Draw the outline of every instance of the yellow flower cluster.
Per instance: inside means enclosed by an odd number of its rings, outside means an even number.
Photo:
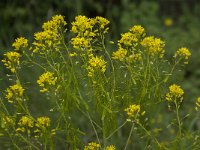
[[[41,128],[45,127],[49,127],[50,125],[50,118],[48,117],[38,117],[37,120],[36,126]]]
[[[114,51],[112,55],[113,57],[112,58],[120,61],[124,61],[126,57],[127,53],[127,50],[121,47],[115,52]]]
[[[175,100],[182,98],[182,97],[184,93],[183,89],[179,86],[175,84],[174,84],[170,86],[169,89],[169,93],[166,94],[166,100],[170,101]]]
[[[28,47],[28,40],[27,39],[23,37],[18,37],[20,38],[15,39],[15,41],[12,45],[15,49],[16,50],[20,50],[20,48],[24,48]]]
[[[73,37],[71,41],[73,42],[71,42],[74,48],[76,49],[80,49],[85,50],[89,48],[90,46],[89,41],[82,37],[75,37],[74,39]]]
[[[76,49],[80,49],[90,51],[89,54],[92,54],[90,53],[92,50],[92,42],[93,44],[95,40],[94,39],[101,36],[102,33],[105,34],[109,28],[107,27],[106,27],[109,23],[110,22],[106,19],[102,17],[90,18],[85,17],[87,16],[82,16],[80,15],[76,17],[74,22],[72,22],[72,27],[71,32],[75,33],[76,35],[76,37],[72,38],[71,42],[73,47]]]
[[[118,42],[118,46],[121,47],[125,46],[125,48],[128,47],[133,46],[137,46],[140,39],[141,38],[145,36],[145,31],[143,27],[139,25],[137,25],[133,26],[133,27],[129,29],[129,32],[121,34],[121,38]]]
[[[142,59],[142,57],[140,53],[135,53],[137,54],[133,54],[128,57],[127,56],[127,60],[130,64],[131,63],[138,61]]]
[[[43,136],[46,132],[48,132],[49,129],[47,128],[51,126],[50,125],[51,121],[49,117],[38,117],[36,121],[36,124],[35,125],[37,128],[34,132],[38,134],[34,137],[39,137]],[[51,130],[51,135],[54,135],[55,133],[55,129]]]
[[[129,32],[121,34],[121,38],[118,42],[118,46],[119,46],[118,50],[111,55],[113,56],[112,58],[116,60],[123,61],[128,61],[128,63],[131,63],[139,60],[142,59],[140,52],[139,53],[135,51],[136,49],[135,47],[139,44],[141,39],[146,35],[145,30],[142,26],[138,25],[136,25],[129,29]]]
[[[184,48],[180,48],[175,54],[174,57],[177,57],[178,56],[184,59],[186,61],[183,63],[188,64],[188,60],[191,55],[191,53],[187,48],[183,47]]]
[[[9,68],[11,72],[14,73],[16,72],[16,68],[19,66],[20,62],[20,54],[17,52],[8,52],[5,54],[3,55],[7,57],[6,58],[2,60],[2,61],[8,70]]]
[[[104,32],[104,33],[108,33],[107,32],[109,28],[107,27],[106,29],[105,26],[106,26],[110,23],[107,19],[99,16],[98,15],[95,19],[95,21],[100,27],[100,29],[105,29]]]
[[[58,30],[62,28],[67,24],[65,20],[64,21],[64,16],[60,15],[56,15],[52,17],[52,19],[44,23],[42,27],[45,31],[48,30],[56,32],[60,32]]]
[[[99,150],[100,148],[100,144],[94,143],[96,142],[90,142],[92,143],[88,143],[88,146],[86,146],[85,145],[84,150]]]
[[[58,78],[53,76],[55,75],[51,72],[45,72],[47,73],[43,73],[39,78],[37,81],[37,82],[41,88],[42,86],[43,88],[43,89],[39,91],[42,92],[48,92],[48,86],[53,85],[55,85],[57,79]]]
[[[3,121],[4,127],[6,127],[7,129],[7,127],[15,124],[15,123],[12,117],[8,116],[3,116]]]
[[[164,21],[165,26],[169,27],[173,25],[173,20],[170,18],[166,18]]]
[[[89,60],[89,66],[87,68],[88,72],[88,76],[91,77],[94,75],[95,70],[99,71],[103,73],[106,71],[106,63],[101,57],[95,56],[97,57],[92,56]]]
[[[135,118],[139,115],[140,111],[140,105],[132,104],[134,105],[131,105],[127,108],[124,110],[127,114],[128,116],[132,118],[132,117]]]
[[[195,108],[198,112],[198,110],[200,107],[200,97],[198,97],[196,103],[196,107]]]
[[[94,30],[92,30],[95,24],[95,20],[91,18],[86,18],[88,17],[84,16],[78,15],[80,16],[75,17],[75,21],[73,22],[72,23],[72,27],[71,32],[76,33],[78,37],[94,37],[96,34],[92,31]]]
[[[30,128],[33,128],[34,127],[34,123],[33,119],[28,116],[22,116],[18,123],[19,127],[15,130],[18,131],[25,132],[26,130],[29,134],[30,132]]]
[[[22,97],[24,91],[23,87],[19,84],[14,84],[16,85],[13,85],[6,89],[6,100],[7,98],[8,102],[13,103],[13,99],[15,98]]]
[[[165,45],[164,41],[160,40],[162,39],[156,38],[153,36],[148,36],[150,37],[146,37],[142,40],[141,44],[145,49],[146,47],[146,50],[149,54],[153,56],[157,55],[161,58],[164,56],[165,50],[163,49]]]
[[[33,43],[32,43],[34,47],[29,49],[34,51],[32,52],[38,52],[39,50],[41,54],[43,54],[45,50],[54,49],[57,51],[59,51],[59,46],[61,43],[61,35],[60,35],[63,27],[67,24],[66,23],[64,20],[64,17],[60,15],[55,15],[57,16],[53,16],[52,19],[47,22],[43,24],[42,29],[43,27],[43,31],[35,33],[34,35],[35,39]]]
[[[107,146],[106,149],[107,150],[116,150],[115,146],[113,145],[109,145],[111,146]]]

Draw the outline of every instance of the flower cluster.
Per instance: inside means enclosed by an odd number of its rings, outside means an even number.
[[[50,49],[50,50],[55,49],[57,51],[59,51],[59,47],[61,43],[61,34],[60,36],[62,29],[66,24],[65,20],[64,22],[64,17],[60,15],[55,15],[57,16],[52,17],[52,19],[47,22],[43,24],[42,29],[43,27],[43,31],[35,33],[34,35],[35,39],[33,43],[32,43],[34,47],[32,47],[29,49],[33,51],[34,52],[38,52],[39,50],[40,54],[46,53],[43,51]]]
[[[23,37],[18,37],[20,38],[15,39],[15,41],[12,45],[15,49],[16,50],[20,50],[20,48],[24,48],[28,47],[28,40],[27,39]]]
[[[2,61],[6,67],[8,69],[13,73],[15,73],[18,66],[19,66],[20,62],[20,54],[17,52],[8,52],[5,54],[3,55],[7,57],[6,58],[2,60]]]
[[[93,142],[89,143],[88,144],[88,145],[84,147],[84,150],[99,150],[100,148],[100,144]]]
[[[42,25],[42,27],[45,31],[49,30],[50,32],[50,30],[56,32],[56,33],[59,32],[59,28],[61,31],[63,27],[67,24],[65,20],[64,21],[64,16],[60,15],[56,15],[52,17],[52,19],[46,22]]]
[[[137,49],[136,48],[142,39],[146,35],[145,30],[142,26],[138,25],[136,25],[129,29],[129,32],[121,34],[121,38],[118,42],[118,46],[119,46],[118,50],[111,55],[113,56],[112,58],[116,60],[122,61],[128,61],[126,62],[131,63],[137,61],[141,59],[141,55],[139,50]],[[137,51],[139,52],[136,52]]]
[[[107,150],[116,150],[115,146],[113,145],[109,145],[111,146],[107,146],[106,149]]]
[[[148,36],[150,37],[146,37],[142,40],[141,45],[145,48],[148,53],[148,54],[153,56],[158,55],[161,59],[164,55],[165,50],[163,49],[165,45],[164,41],[160,40],[162,39],[156,38],[153,36]]]
[[[36,126],[41,128],[45,127],[49,127],[50,125],[50,118],[48,117],[38,117],[37,120]]]
[[[15,124],[15,122],[13,118],[9,116],[3,116],[3,124],[5,128],[6,128]]]
[[[127,50],[121,47],[115,52],[114,51],[112,55],[113,57],[112,58],[120,61],[124,61],[126,57],[127,53]]]
[[[36,124],[35,125],[37,128],[34,132],[38,134],[34,137],[40,137],[44,135],[44,134],[48,132],[49,129],[47,128],[51,126],[50,125],[51,121],[49,117],[38,117],[36,121]],[[55,130],[51,130],[51,133],[52,135],[55,134]]]
[[[164,25],[168,27],[172,26],[173,25],[173,21],[172,18],[166,18],[164,21]]]
[[[34,127],[34,123],[33,119],[28,116],[22,116],[18,123],[18,127],[19,126],[16,130],[16,131],[25,132],[27,131],[30,135],[30,128],[33,128]]]
[[[103,73],[106,71],[106,63],[101,57],[95,56],[97,57],[92,56],[89,60],[89,66],[87,68],[88,72],[88,76],[91,77],[94,75],[95,70],[98,72],[99,71]]]
[[[195,108],[198,112],[198,110],[200,107],[200,97],[198,97],[196,103],[196,107]]]
[[[82,37],[75,37],[74,39],[73,37],[71,44],[72,42],[73,47],[76,49],[80,49],[85,50],[90,48],[90,46],[89,41]]]
[[[102,17],[90,18],[85,17],[87,16],[82,16],[80,15],[76,17],[74,22],[72,22],[72,27],[71,32],[75,33],[76,36],[75,37],[71,39],[71,43],[74,49],[83,50],[82,52],[88,54],[86,55],[91,55],[93,50],[92,47],[92,45],[96,43],[99,40],[94,40],[97,39],[99,37],[103,38],[102,37],[103,34],[107,33],[107,32],[109,28],[107,27],[106,27],[109,23],[110,22],[106,19]]]
[[[47,92],[48,91],[48,87],[51,85],[55,85],[56,81],[57,81],[57,77],[54,77],[54,74],[51,72],[45,72],[47,73],[43,73],[39,78],[37,81],[38,84],[40,84],[38,85],[44,89],[40,90],[40,92]]]
[[[184,64],[188,64],[188,60],[191,55],[191,53],[187,48],[183,47],[184,48],[180,48],[175,54],[174,57],[178,57],[178,56],[183,59],[184,59]]]
[[[124,110],[127,114],[129,118],[132,118],[137,119],[138,116],[146,114],[145,113],[145,111],[141,112],[140,105],[132,104],[133,105],[129,105],[129,107]]]
[[[169,93],[166,94],[166,100],[171,101],[179,99],[182,99],[182,97],[184,93],[183,89],[179,86],[175,84],[174,84],[170,86],[169,89]]]
[[[16,98],[22,97],[24,91],[23,87],[19,84],[14,84],[16,85],[13,85],[6,89],[6,100],[7,98],[8,102],[13,103],[14,102],[13,99]]]

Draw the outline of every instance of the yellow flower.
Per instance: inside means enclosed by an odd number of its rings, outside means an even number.
[[[138,41],[138,39],[135,34],[131,33],[132,32],[129,32],[121,34],[121,38],[118,42],[118,44],[121,48],[122,45],[127,46],[135,46],[133,45],[137,43],[136,42]]]
[[[181,48],[175,53],[174,57],[177,57],[178,56],[186,60],[185,61],[184,63],[187,64],[188,62],[188,60],[191,55],[191,53],[187,48],[183,47]]]
[[[91,76],[89,77],[93,76],[95,70],[98,70],[103,73],[106,71],[106,63],[101,57],[97,57],[96,55],[96,57],[92,56],[89,60],[89,66],[87,68],[88,72],[88,76]]]
[[[127,114],[130,118],[131,117],[135,118],[139,115],[140,111],[140,105],[132,104],[134,105],[131,105],[127,108],[124,110]]]
[[[55,32],[50,30],[46,30],[44,31],[35,33],[34,35],[35,39],[33,43],[32,43],[34,47],[33,50],[33,52],[38,52],[39,50],[41,54],[43,50],[44,51],[45,51],[49,49],[55,48],[56,51],[60,50],[58,48],[61,43],[60,39],[58,38],[58,34]]]
[[[58,32],[58,30],[62,27],[63,27],[67,24],[65,20],[64,21],[64,16],[60,15],[56,15],[52,17],[52,19],[44,23],[42,27],[45,31],[48,30],[49,30],[53,31]]]
[[[84,150],[100,150],[100,144],[94,143],[96,142],[90,142],[92,143],[88,143],[88,145],[84,147]]]
[[[198,97],[196,103],[196,107],[195,108],[198,112],[198,110],[200,107],[200,97]]]
[[[94,37],[96,35],[95,32],[92,31],[93,28],[95,24],[95,20],[93,19],[87,18],[86,16],[82,16],[80,15],[76,17],[75,16],[75,20],[76,21],[72,22],[72,27],[71,32],[79,34],[76,36],[81,37]]]
[[[140,53],[138,53],[130,55],[127,59],[128,62],[131,63],[138,61],[142,59],[142,57]]]
[[[115,146],[113,145],[109,145],[111,146],[107,146],[106,149],[107,150],[116,150]]]
[[[18,123],[19,127],[15,130],[18,131],[25,132],[26,131],[30,133],[30,129],[28,128],[33,128],[34,127],[34,123],[33,119],[28,116],[22,116]]]
[[[160,40],[162,39],[156,38],[153,36],[148,36],[150,37],[146,37],[142,40],[141,44],[145,49],[146,47],[146,50],[149,54],[153,56],[155,55],[159,55],[160,58],[162,58],[164,54],[165,50],[163,49],[165,45],[164,41]]]
[[[112,55],[113,57],[112,58],[120,61],[124,61],[125,58],[127,54],[127,50],[122,48],[121,46],[115,53],[114,51]]]
[[[42,92],[46,92],[49,90],[47,88],[51,85],[55,85],[57,79],[58,78],[53,76],[55,75],[51,72],[45,72],[47,73],[43,73],[39,78],[37,81],[37,82],[41,88],[42,86],[43,88],[43,89],[39,91]]]
[[[46,53],[43,51],[46,51],[50,49],[56,49],[54,50],[59,51],[59,47],[61,43],[61,38],[62,28],[67,24],[64,20],[64,16],[58,15],[55,16],[53,16],[52,19],[44,23],[42,27],[44,31],[38,32],[34,34],[35,39],[33,43],[32,43],[34,47],[31,47],[30,50],[31,50],[35,53],[39,51],[40,51],[40,54]]]
[[[2,61],[6,67],[6,68],[11,70],[12,73],[15,73],[16,72],[16,68],[19,66],[20,62],[20,54],[17,52],[8,52],[5,54],[3,55],[7,57],[6,58],[2,60]]]
[[[9,116],[3,116],[3,123],[6,128],[9,126],[11,126],[15,124],[15,122],[13,118]]]
[[[168,27],[173,25],[173,20],[170,18],[166,18],[164,21],[165,26],[169,26]]]
[[[19,50],[20,48],[24,48],[28,47],[28,40],[23,37],[18,37],[20,38],[15,39],[15,42],[11,45],[16,49],[14,50]]]
[[[106,26],[110,23],[109,20],[108,20],[105,18],[98,16],[95,18],[95,23],[99,25],[101,30],[105,30],[103,32],[104,34],[107,33],[109,28],[107,27],[106,29],[105,26]]]
[[[13,103],[13,99],[17,97],[22,97],[24,91],[23,87],[19,84],[14,84],[16,85],[13,85],[6,89],[6,97],[8,100],[8,102]]]
[[[133,26],[131,29],[130,27],[130,31],[134,33],[136,36],[137,34],[138,39],[140,36],[144,36],[145,34],[145,29],[140,25],[137,25]]]
[[[178,98],[178,99],[182,98],[182,97],[184,93],[183,89],[179,86],[175,84],[174,84],[170,86],[169,89],[169,93],[166,94],[166,100],[170,101],[174,100]]]
[[[41,128],[45,127],[45,128],[50,126],[50,121],[51,121],[49,117],[38,117],[37,120],[36,127],[43,127]]]
[[[72,42],[71,42],[74,48],[77,49],[85,49],[85,50],[90,47],[89,41],[87,40],[83,37],[76,37],[71,39]]]

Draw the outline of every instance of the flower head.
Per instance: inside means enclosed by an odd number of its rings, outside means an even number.
[[[84,147],[84,150],[100,150],[100,144],[93,142],[89,143],[88,144],[88,145]]]
[[[87,68],[88,72],[88,76],[91,76],[89,77],[93,76],[93,75],[95,71],[99,71],[103,73],[106,71],[106,63],[101,57],[95,56],[97,57],[92,56],[89,60],[89,66]]]
[[[183,47],[181,48],[175,53],[174,57],[178,57],[178,56],[184,59],[184,63],[187,64],[188,64],[188,60],[191,55],[191,53],[187,48]]]
[[[196,108],[197,112],[200,107],[200,97],[198,97],[196,101],[196,105],[195,110]]]
[[[8,102],[13,103],[13,99],[16,98],[22,97],[24,91],[23,87],[19,84],[14,84],[16,85],[13,85],[6,89],[6,100],[7,98]]]
[[[56,32],[58,32],[58,30],[62,27],[63,27],[67,24],[65,20],[64,21],[64,16],[60,15],[56,15],[52,17],[51,20],[48,21],[44,23],[42,27],[44,30],[44,31],[49,30]]]
[[[10,69],[12,73],[15,73],[16,72],[16,68],[19,66],[20,62],[20,54],[17,52],[8,52],[5,54],[4,55],[6,58],[2,60],[2,61],[6,67],[6,68]]]
[[[122,48],[121,46],[115,53],[114,51],[112,55],[113,57],[112,58],[120,61],[124,61],[127,54],[127,50]]]
[[[146,37],[142,40],[141,44],[145,49],[146,47],[146,50],[149,54],[153,56],[157,55],[161,58],[163,57],[165,50],[163,49],[165,45],[164,41],[161,40],[161,39],[153,37],[154,36],[148,36],[150,37]]]
[[[106,149],[107,150],[116,150],[115,146],[113,145],[109,145],[111,146],[107,146]]]
[[[173,20],[170,18],[166,18],[164,21],[165,26],[169,27],[173,25]]]
[[[34,127],[34,123],[33,119],[28,116],[22,116],[18,123],[19,127],[15,130],[18,131],[25,132],[26,131],[30,133],[30,128],[33,128]]]
[[[19,50],[20,48],[24,48],[28,47],[28,40],[27,39],[23,37],[18,37],[20,38],[15,39],[15,42],[11,45],[16,49],[14,50]]]
[[[170,101],[182,98],[182,97],[184,93],[183,89],[179,86],[175,84],[174,84],[170,86],[169,89],[169,93],[166,94],[166,100]]]
[[[55,75],[51,72],[45,72],[47,73],[43,73],[39,78],[37,81],[38,84],[40,84],[38,85],[44,89],[40,90],[40,92],[47,92],[48,91],[48,87],[52,85],[55,85],[57,79],[58,78],[53,76]]]
[[[143,115],[144,115],[145,111],[141,112],[140,105],[132,104],[133,105],[129,105],[129,107],[124,110],[127,114],[129,118],[135,118],[135,120],[138,116]]]
[[[50,126],[50,118],[48,117],[38,117],[37,120],[36,127],[40,127],[41,128],[45,127],[45,128]]]

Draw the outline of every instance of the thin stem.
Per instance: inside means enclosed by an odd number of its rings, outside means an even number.
[[[134,127],[135,123],[134,125],[134,121],[131,127],[131,130],[130,130],[128,138],[126,142],[126,144],[124,150],[126,150],[128,146],[128,144],[130,140]]]
[[[178,124],[179,131],[178,132],[178,136],[180,139],[182,134],[181,127],[181,122],[179,116],[179,107],[177,103],[176,98],[175,100],[176,114],[176,116]]]
[[[128,122],[126,120],[124,123],[112,132],[106,139],[107,141],[114,133],[115,135],[115,131],[116,132],[121,128]]]

